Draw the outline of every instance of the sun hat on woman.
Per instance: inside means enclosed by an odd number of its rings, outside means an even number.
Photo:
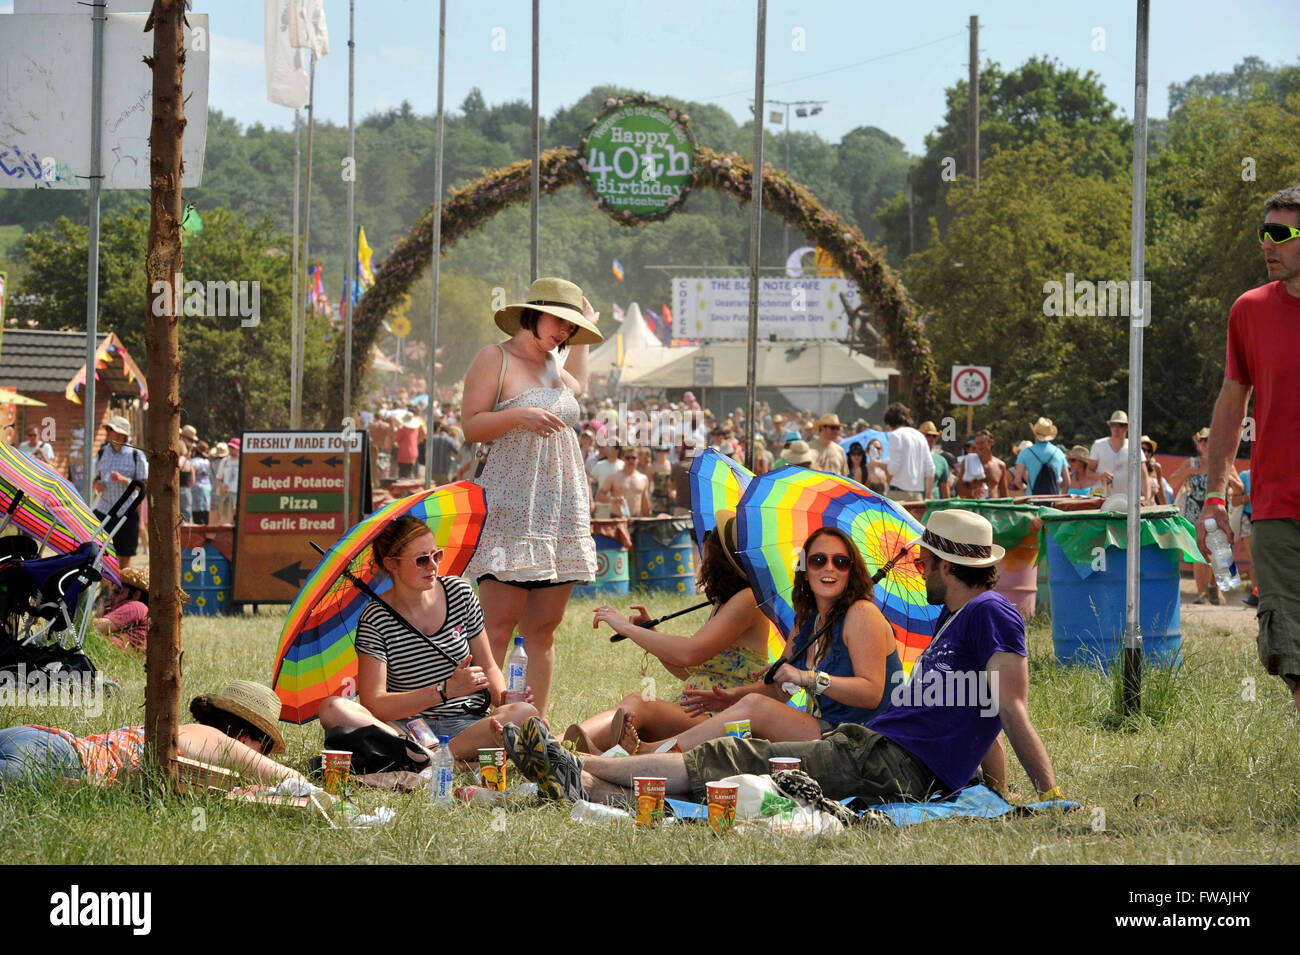
[[[531,309],[548,314],[578,326],[578,330],[568,342],[572,345],[597,344],[603,341],[603,337],[595,324],[588,320],[583,311],[583,292],[575,283],[559,278],[539,278],[531,284],[526,302],[509,305],[495,312],[495,323],[505,333],[513,336],[522,328],[521,319],[525,310]]]
[[[277,726],[281,712],[281,702],[277,694],[270,687],[251,681],[242,680],[230,682],[219,694],[197,696],[190,703],[191,714],[200,722],[213,709],[221,710],[243,720],[264,733],[272,742],[271,754],[284,753],[286,746]]]

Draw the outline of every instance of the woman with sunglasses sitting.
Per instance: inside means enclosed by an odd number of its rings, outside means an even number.
[[[744,572],[734,554],[736,544],[734,511],[719,511],[716,528],[705,536],[697,583],[712,605],[710,618],[693,637],[675,636],[644,627],[650,616],[644,607],[636,606],[637,616],[630,620],[610,606],[595,608],[594,627],[606,622],[617,632],[659,659],[673,675],[685,680],[685,692],[704,692],[714,687],[738,687],[759,680],[768,667],[769,622],[759,608]],[[599,754],[617,743],[630,753],[644,750],[640,738],[669,738],[708,718],[701,706],[656,699],[644,699],[640,692],[627,695],[616,709],[608,710],[569,727],[564,737],[580,751]]]
[[[892,627],[871,599],[872,582],[860,553],[847,534],[836,528],[823,526],[809,535],[802,550],[802,566],[796,570],[792,598],[796,618],[784,660],[776,669],[771,683],[761,682],[735,689],[685,693],[683,703],[712,711],[716,714],[677,736],[677,744],[683,751],[725,734],[726,723],[748,718],[753,737],[775,741],[818,740],[823,733],[842,723],[864,724],[889,707],[891,690],[902,680],[902,670]],[[803,689],[806,700],[803,710],[787,705],[792,695]]]
[[[452,752],[458,760],[473,761],[479,748],[498,745],[487,715],[489,703],[497,704],[496,716],[502,723],[523,720],[536,714],[529,690],[524,701],[504,704],[505,680],[492,655],[484,629],[483,610],[469,583],[458,576],[440,577],[437,570],[442,553],[426,524],[407,515],[395,519],[372,541],[373,564],[392,578],[392,589],[362,609],[355,641],[358,658],[358,699],[328,696],[319,709],[322,728],[377,726],[396,735],[409,736],[409,722],[424,718],[433,734],[450,736]]]

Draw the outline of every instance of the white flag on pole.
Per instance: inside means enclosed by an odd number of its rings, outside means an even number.
[[[304,62],[304,55],[290,44],[290,27],[292,20],[292,0],[265,0],[265,50],[267,74],[267,94],[270,102],[292,108],[301,108],[306,104],[308,96],[308,77]]]
[[[329,42],[323,0],[290,0],[292,8],[292,15],[290,23],[290,44],[296,48],[311,49],[317,61],[329,53]]]

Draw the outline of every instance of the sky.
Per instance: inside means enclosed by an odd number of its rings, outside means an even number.
[[[1093,0],[1087,4],[929,0],[923,4],[863,0],[769,0],[767,20],[766,99],[826,101],[820,115],[791,119],[791,129],[816,132],[833,143],[857,126],[874,125],[899,138],[912,155],[924,152],[924,137],[943,120],[944,90],[968,74],[968,17],[980,16],[980,58],[1013,69],[1035,54],[1056,57],[1065,67],[1094,72],[1125,115],[1133,115],[1136,5],[1132,0]],[[649,93],[718,104],[742,123],[748,118],[755,74],[756,0],[541,0],[540,108],[545,117],[574,102],[595,85],[611,83]],[[1300,5],[1293,0],[1188,1],[1151,3],[1149,116],[1166,116],[1168,86],[1197,74],[1227,71],[1252,54],[1273,65],[1296,62],[1296,37],[1300,35]],[[356,0],[356,118],[409,101],[417,112],[432,114],[436,106],[437,4],[434,0]],[[472,87],[480,88],[488,104],[531,98],[531,0],[447,0],[446,108],[454,113]],[[292,111],[266,101],[262,0],[193,0],[193,11],[210,14],[211,32],[210,105],[246,124],[292,128]],[[332,51],[317,66],[317,115],[341,125],[347,122],[348,0],[325,0]],[[148,9],[148,0],[109,0],[110,13]],[[13,2],[0,2],[0,13],[12,10]],[[42,0],[60,6],[72,0]]]

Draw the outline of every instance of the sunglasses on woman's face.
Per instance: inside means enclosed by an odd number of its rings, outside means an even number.
[[[436,567],[442,556],[441,550],[413,556],[394,556],[390,559],[401,560],[413,560],[418,568],[423,569],[427,568],[432,565]]]
[[[817,553],[807,556],[807,564],[810,568],[819,569],[825,567],[829,560],[837,570],[848,570],[852,565],[852,560],[849,555],[839,554],[833,556],[822,553]]]

